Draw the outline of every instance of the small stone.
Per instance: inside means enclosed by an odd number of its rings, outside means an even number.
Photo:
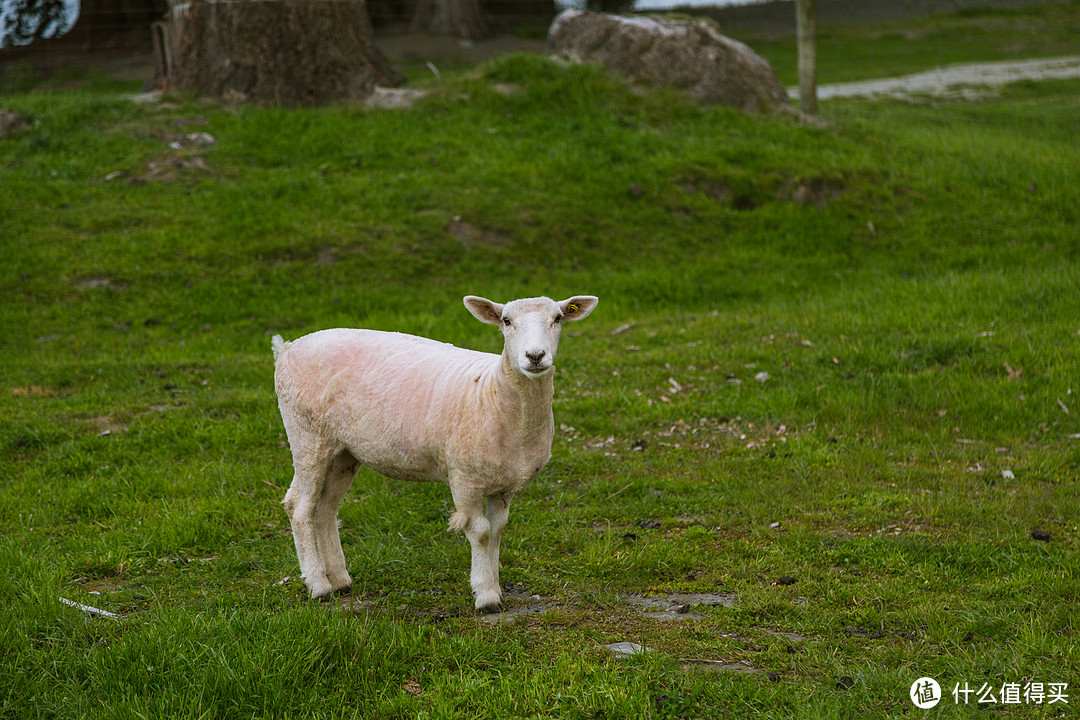
[[[647,652],[647,648],[636,643],[626,641],[622,642],[608,644],[603,646],[617,656],[623,657],[627,657]]]

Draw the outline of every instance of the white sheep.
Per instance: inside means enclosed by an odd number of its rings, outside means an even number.
[[[351,587],[337,527],[337,509],[360,463],[392,479],[447,482],[456,509],[449,519],[449,531],[464,530],[472,549],[470,581],[477,611],[498,612],[503,608],[499,576],[499,546],[512,497],[529,483],[549,461],[554,430],[552,407],[554,362],[563,322],[583,319],[597,306],[596,296],[576,296],[558,303],[546,297],[515,300],[504,305],[470,295],[463,302],[478,320],[500,326],[505,340],[501,355],[474,351],[415,336],[370,330],[334,329],[312,333],[290,342],[274,336],[275,386],[296,472],[283,503],[290,517],[302,577],[313,598],[325,599]]]

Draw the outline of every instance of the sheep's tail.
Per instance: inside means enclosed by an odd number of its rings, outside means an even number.
[[[290,343],[284,341],[281,335],[277,334],[272,337],[272,346],[274,357],[276,362],[282,352]]]
[[[469,523],[469,519],[468,515],[460,511],[455,511],[450,518],[448,524],[447,532],[456,532],[465,530]]]

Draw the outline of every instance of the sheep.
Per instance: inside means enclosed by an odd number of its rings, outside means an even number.
[[[471,546],[470,584],[478,612],[501,612],[503,603],[499,574],[499,549],[512,498],[538,474],[550,459],[554,428],[552,409],[554,363],[563,322],[584,319],[599,303],[595,296],[575,296],[557,303],[546,297],[519,299],[503,304],[468,295],[463,304],[479,321],[499,326],[505,339],[501,355],[475,351],[416,336],[363,329],[333,329],[316,332],[287,343],[279,334],[272,338],[278,403],[293,459],[294,476],[283,502],[291,522],[302,578],[312,598],[326,600],[351,588],[337,525],[337,510],[360,463],[392,479],[448,483],[454,505],[447,531],[463,531]]]

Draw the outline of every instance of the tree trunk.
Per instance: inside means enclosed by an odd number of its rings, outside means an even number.
[[[489,24],[497,27],[496,33],[509,31],[514,32],[534,29],[539,33],[536,37],[543,37],[558,12],[555,0],[480,0],[481,9]]]
[[[156,29],[162,35],[160,44],[167,89],[194,91],[197,95],[285,106],[310,106],[366,98],[376,85],[394,86],[405,80],[375,46],[364,0],[194,0],[180,4],[179,0],[170,0],[174,3],[169,21]]]
[[[411,24],[410,32],[425,32],[435,35],[449,35],[475,41],[491,37],[491,32],[479,0],[418,0]]]
[[[815,0],[796,0],[796,18],[800,109],[804,112],[810,114],[816,114],[818,110],[817,95],[815,29]]]

